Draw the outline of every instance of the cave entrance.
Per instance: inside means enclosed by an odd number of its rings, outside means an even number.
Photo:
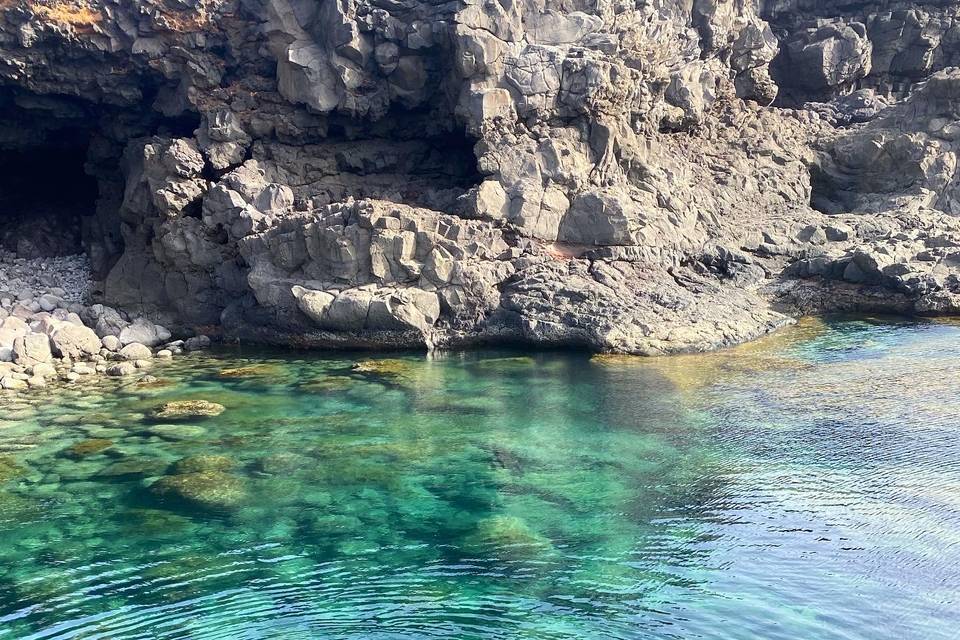
[[[82,235],[82,218],[94,215],[98,192],[96,179],[86,173],[84,167],[89,144],[89,133],[82,131],[59,131],[55,140],[46,140],[37,146],[0,150],[0,248],[21,258],[37,258],[78,254],[83,252]]]

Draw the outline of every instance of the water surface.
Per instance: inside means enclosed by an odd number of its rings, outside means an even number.
[[[155,370],[156,385],[110,381],[34,399],[0,396],[0,638],[482,638],[953,639],[960,622],[960,326],[859,318],[807,322],[758,343],[716,354],[658,359],[593,357],[586,354],[491,352],[375,357],[361,354],[309,355],[235,349],[183,358]],[[203,399],[224,405],[220,415],[174,420],[152,417],[165,402]]]

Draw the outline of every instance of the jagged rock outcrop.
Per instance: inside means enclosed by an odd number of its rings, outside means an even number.
[[[710,0],[624,3],[556,0],[422,2],[267,0],[11,0],[0,5],[0,111],[0,154],[82,145],[100,196],[81,217],[81,239],[102,282],[103,300],[182,331],[222,332],[224,336],[300,346],[450,346],[499,341],[581,345],[592,349],[651,354],[710,348],[750,339],[789,322],[796,313],[838,309],[948,313],[957,310],[956,218],[960,213],[954,146],[960,42],[954,3]]]
[[[919,83],[935,72],[960,65],[960,6],[950,0],[872,0],[765,0],[761,13],[781,38],[783,55],[773,64],[774,76],[788,101],[801,102],[840,96],[852,87],[875,89],[879,94],[904,97]]]

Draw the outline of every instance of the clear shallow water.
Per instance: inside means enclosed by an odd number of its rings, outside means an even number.
[[[960,325],[813,320],[766,340],[724,353],[651,360],[571,354],[478,353],[395,357],[356,372],[354,364],[371,356],[304,357],[240,351],[186,358],[154,371],[164,384],[143,387],[114,383],[29,401],[0,396],[0,638],[759,638],[852,639],[957,638],[960,611]],[[175,421],[150,416],[164,402],[203,398],[227,407],[219,416]],[[181,495],[150,489],[157,480],[179,471]]]

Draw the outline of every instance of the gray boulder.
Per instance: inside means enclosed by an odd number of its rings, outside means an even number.
[[[122,345],[128,345],[134,343],[138,343],[149,347],[153,347],[168,341],[172,334],[165,328],[159,325],[155,324],[144,318],[138,318],[120,331],[118,337]]]
[[[15,339],[12,348],[14,362],[23,366],[28,367],[41,363],[51,362],[53,357],[50,344],[50,340],[47,335],[40,333],[32,333],[25,336],[21,336]]]
[[[94,355],[99,353],[101,346],[101,341],[93,330],[84,326],[65,322],[59,324],[50,335],[50,340],[55,354],[61,357],[67,357],[75,360]]]

